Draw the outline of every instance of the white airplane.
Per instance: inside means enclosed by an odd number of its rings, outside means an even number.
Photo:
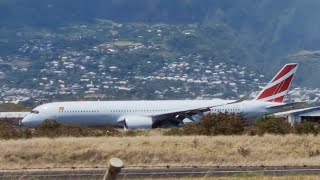
[[[35,127],[40,124],[46,119],[55,120],[60,123],[65,124],[75,124],[87,126],[108,126],[106,125],[118,126],[130,129],[141,128],[148,128],[159,127],[168,122],[172,124],[177,125],[187,118],[193,121],[196,121],[195,117],[200,117],[205,114],[212,113],[226,112],[233,113],[242,113],[247,119],[253,119],[263,115],[280,111],[286,108],[294,108],[298,103],[285,104],[283,102],[299,64],[292,63],[285,65],[257,96],[254,100],[247,100],[247,96],[237,100],[224,100],[220,99],[204,100],[168,100],[146,101],[85,101],[63,102],[57,102],[40,105],[34,109],[22,120],[22,124],[29,127]]]

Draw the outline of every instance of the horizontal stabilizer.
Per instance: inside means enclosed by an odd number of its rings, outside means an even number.
[[[266,107],[268,109],[276,111],[284,111],[297,109],[309,107],[309,103],[305,102],[293,102],[295,103],[291,103],[278,105]]]

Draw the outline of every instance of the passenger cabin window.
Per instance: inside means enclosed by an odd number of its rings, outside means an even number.
[[[39,114],[39,111],[35,110],[32,110],[31,113],[35,114]]]

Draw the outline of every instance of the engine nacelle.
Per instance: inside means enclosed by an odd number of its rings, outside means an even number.
[[[125,117],[125,120],[124,118],[126,128],[131,129],[140,129],[145,128],[143,129],[148,129],[152,128],[153,122],[151,117],[135,116],[127,116],[129,117]]]

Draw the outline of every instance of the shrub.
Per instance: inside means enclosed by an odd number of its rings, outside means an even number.
[[[261,135],[266,133],[277,134],[288,134],[292,132],[292,127],[290,123],[288,122],[286,118],[279,118],[271,116],[265,116],[258,120],[256,125],[257,127],[257,133]]]
[[[234,135],[243,134],[245,129],[248,125],[244,118],[241,114],[236,114],[221,113],[217,114],[210,114],[202,117],[199,124],[194,124],[196,123],[185,125],[184,127],[180,128],[172,128],[164,132],[164,135],[172,135],[176,136],[189,135]]]
[[[37,127],[36,126],[35,135],[38,136],[55,137],[59,136],[60,133],[61,135],[61,129],[62,125],[57,122],[53,120],[45,120],[44,122]]]
[[[295,124],[294,128],[296,133],[299,134],[312,134],[316,135],[320,133],[320,124],[317,122],[303,122],[301,123]]]
[[[236,135],[243,134],[245,128],[248,124],[244,118],[241,114],[240,114],[239,114],[217,113],[219,114],[210,114],[202,117],[200,121],[200,134],[205,135]]]
[[[20,138],[21,136],[21,134],[14,128],[9,120],[1,120],[0,123],[0,138],[3,139]]]
[[[21,137],[22,137],[26,139],[32,138],[34,134],[33,135],[34,131],[28,128],[20,131]]]
[[[93,136],[93,134],[94,134],[92,130],[86,127],[78,126],[80,125],[71,124],[67,124],[69,125],[62,125],[60,128],[59,134],[56,135],[59,136],[67,136],[78,137],[89,136]]]
[[[120,133],[119,131],[114,128],[110,126],[103,128],[97,129],[99,128],[93,128],[85,127],[73,124],[65,125],[60,124],[57,122],[53,120],[45,120],[43,123],[36,128],[35,133],[36,136],[54,137],[67,136],[77,137],[98,136],[110,136],[119,135]]]

